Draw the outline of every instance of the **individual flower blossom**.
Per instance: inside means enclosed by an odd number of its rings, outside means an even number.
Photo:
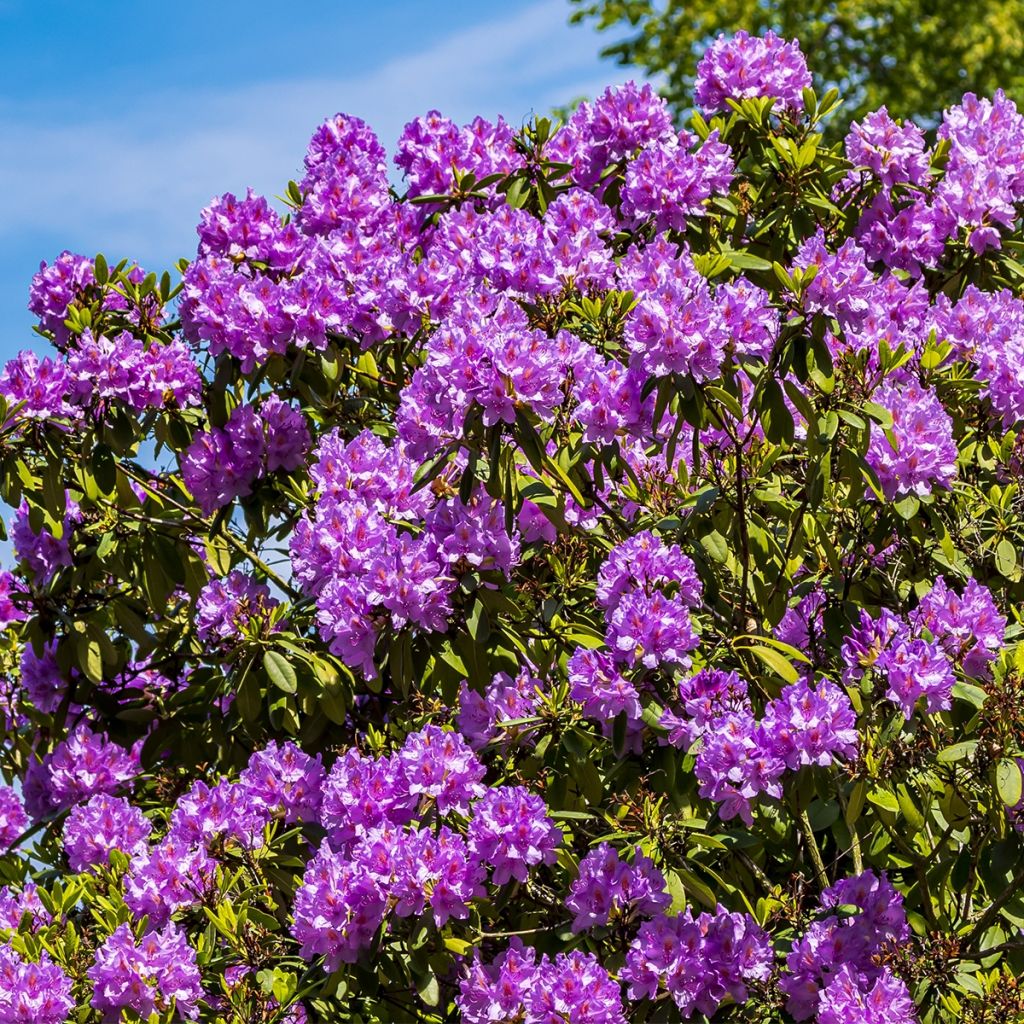
[[[181,464],[182,479],[205,515],[209,515],[237,498],[249,496],[263,469],[266,443],[262,423],[252,406],[240,405],[233,410],[224,428],[214,427],[197,435],[182,457]]]
[[[399,754],[377,759],[365,757],[355,748],[349,748],[333,765],[324,783],[320,811],[320,820],[333,844],[338,847],[346,845],[368,830],[386,824],[403,825],[413,821],[419,798],[411,792]]]
[[[93,262],[86,257],[64,250],[51,265],[41,262],[39,271],[33,277],[30,288],[29,310],[39,318],[41,328],[52,333],[57,344],[65,345],[71,333],[65,324],[70,306],[81,298],[88,287],[96,283]]]
[[[886,382],[873,395],[871,399],[891,413],[893,422],[890,432],[873,425],[870,441],[865,460],[876,473],[885,497],[890,500],[902,495],[928,496],[935,487],[949,489],[956,476],[957,447],[953,435],[952,420],[935,394],[911,379],[901,384]]]
[[[719,377],[729,339],[729,330],[720,304],[715,301],[707,281],[698,273],[688,252],[676,260],[677,272],[650,286],[639,290],[636,304],[630,312],[625,325],[624,339],[634,364],[648,376],[662,377],[675,373],[692,376],[697,382]]]
[[[136,939],[131,926],[126,923],[119,926],[97,950],[95,962],[86,973],[94,990],[89,1004],[102,1013],[106,1022],[117,1022],[124,1019],[123,1010],[130,1010],[145,1020],[156,1014],[164,1014],[173,1008],[175,1020],[197,1020],[200,1012],[198,1002],[204,995],[195,951],[188,942],[186,933],[172,923]]]
[[[266,436],[266,469],[270,474],[279,470],[291,472],[302,466],[311,441],[308,427],[305,418],[300,410],[284,402],[277,395],[269,395],[258,409]]]
[[[745,31],[740,31],[731,36],[720,35],[705,52],[697,68],[694,94],[697,105],[706,113],[728,110],[727,100],[768,97],[778,100],[782,106],[798,112],[803,108],[802,91],[813,84],[806,61],[796,41],[787,42],[769,30],[763,38],[751,36]]]
[[[114,337],[96,337],[86,328],[73,347],[68,349],[67,366],[77,402],[85,406],[97,400],[122,402],[137,413],[171,403],[181,407],[198,404],[201,396],[201,379],[187,347],[178,340],[165,344],[154,342],[147,348],[141,340],[126,332]]]
[[[263,831],[268,819],[265,809],[250,798],[247,787],[224,778],[212,786],[198,779],[187,792],[179,797],[171,813],[168,834],[190,846],[201,846],[210,850],[215,842],[233,842],[250,851],[263,845]]]
[[[784,688],[780,696],[769,703],[761,724],[777,755],[791,771],[803,765],[830,765],[838,758],[856,759],[859,741],[855,712],[846,693],[829,680],[821,680],[813,690],[805,679]]]
[[[203,847],[193,845],[174,835],[168,835],[156,845],[134,856],[124,882],[124,902],[137,918],[148,917],[151,927],[160,927],[175,913],[181,909],[198,905],[214,889],[216,862],[211,859]]]
[[[39,955],[38,962],[24,959],[9,943],[0,944],[0,1020],[7,1024],[63,1024],[76,1006],[71,994],[72,982],[53,961],[45,948]]]
[[[619,714],[625,713],[628,721],[636,721],[641,717],[642,711],[637,690],[617,669],[613,660],[607,653],[579,647],[568,662],[568,676],[571,687],[570,697],[583,705],[584,714],[603,722],[613,721]]]
[[[443,825],[436,834],[426,829],[400,829],[389,825],[367,831],[351,851],[352,861],[377,881],[394,905],[397,917],[420,916],[429,905],[436,925],[441,928],[449,919],[464,919],[469,916],[471,900],[487,895],[483,883],[487,873],[484,866],[469,854],[465,838]]]
[[[462,737],[456,732],[445,731],[434,725],[429,724],[407,737],[398,756],[411,795],[434,799],[439,814],[445,815],[453,810],[464,815],[468,813],[470,801],[484,794],[486,788],[481,784],[485,773],[484,767]]]
[[[821,910],[855,907],[859,912],[840,916],[830,914],[812,922],[805,933],[794,945],[786,960],[787,972],[780,980],[780,986],[787,999],[786,1010],[799,1021],[808,1020],[822,1007],[828,1007],[830,998],[822,993],[837,975],[846,979],[833,995],[838,999],[845,988],[845,999],[854,998],[850,983],[861,996],[866,995],[876,980],[885,979],[879,999],[887,993],[895,998],[894,982],[886,967],[880,967],[877,957],[885,945],[905,942],[910,934],[902,898],[885,877],[868,870],[859,875],[841,879],[822,893]],[[879,1024],[888,1018],[877,1017]],[[894,998],[895,1008],[901,1004]],[[848,966],[852,973],[843,970]]]
[[[603,843],[591,851],[580,863],[578,876],[571,886],[566,906],[574,915],[572,930],[576,933],[598,925],[607,924],[613,913],[652,916],[667,909],[671,902],[664,878],[649,858],[637,851],[632,863],[624,861],[609,844]]]
[[[719,287],[715,292],[734,350],[741,356],[757,357],[767,361],[770,356],[781,329],[778,312],[771,305],[769,293],[741,277]]]
[[[122,798],[99,793],[86,802],[73,807],[64,824],[63,835],[64,848],[72,871],[83,872],[94,866],[107,866],[111,850],[118,850],[130,858],[147,851],[152,826],[141,810]]]
[[[519,786],[505,786],[488,789],[474,805],[467,833],[470,852],[493,866],[493,883],[504,886],[512,877],[525,882],[530,870],[538,865],[554,863],[563,835],[547,814],[547,808],[542,798]]]
[[[225,641],[239,642],[248,631],[266,629],[272,612],[280,603],[271,595],[268,587],[236,569],[222,579],[213,579],[203,587],[196,603],[195,619],[197,632],[202,640],[216,642]]]
[[[650,594],[639,588],[628,592],[619,600],[607,621],[606,641],[619,658],[628,664],[640,663],[651,669],[665,663],[672,663],[687,668],[690,664],[689,653],[699,647],[699,636],[694,628],[688,605],[680,596],[668,597],[659,589]]]
[[[360,866],[337,854],[325,844],[309,862],[294,900],[292,933],[300,945],[302,958],[309,960],[324,956],[324,969],[331,973],[343,963],[354,963],[362,951],[370,946],[384,919],[387,907],[385,892],[374,878]]]
[[[670,730],[667,739],[670,744],[689,750],[717,720],[733,713],[740,714],[752,714],[747,683],[735,673],[709,668],[705,668],[680,682],[678,688],[679,699],[687,718],[681,718],[667,710],[663,712],[661,723]]]
[[[857,168],[867,168],[887,189],[899,184],[921,185],[927,181],[929,173],[929,161],[924,134],[912,121],[896,122],[884,106],[865,116],[861,122],[853,121],[845,140],[846,159]],[[858,171],[851,171],[849,176],[856,177]]]
[[[10,626],[27,618],[27,614],[14,602],[13,595],[22,595],[23,591],[17,578],[14,574],[6,570],[0,570],[0,630],[4,630]]]
[[[434,110],[407,124],[398,142],[395,163],[402,171],[407,183],[409,198],[430,195],[442,195],[451,191],[456,181],[456,171],[462,174],[471,173],[478,182],[494,174],[502,175],[510,173],[522,165],[523,159],[517,152],[511,127],[501,118],[494,124],[478,117],[470,124],[461,128]]]
[[[0,851],[5,852],[14,846],[28,826],[29,820],[20,797],[13,788],[0,784]]]
[[[282,816],[285,822],[316,821],[320,810],[325,773],[320,756],[310,757],[289,740],[279,745],[271,740],[266,747],[254,753],[238,779],[249,800],[254,803],[262,815]]]
[[[433,542],[437,545],[439,558],[455,574],[465,571],[498,571],[508,578],[520,559],[519,536],[514,530],[510,535],[506,530],[504,507],[501,502],[481,496],[474,499],[467,506],[458,498],[438,504],[426,518],[425,525]]]
[[[670,546],[650,531],[642,531],[617,545],[613,548],[599,570],[596,593],[599,605],[606,609],[613,609],[625,594],[639,588],[648,591],[656,587],[674,587],[687,605],[694,607],[700,604],[702,587],[693,562],[676,544]]]
[[[773,953],[770,939],[749,914],[731,913],[719,906],[715,914],[703,913],[694,919],[689,909],[677,916],[660,916],[643,923],[628,952],[621,976],[629,985],[630,999],[655,999],[663,989],[674,1001],[683,1019],[689,1019],[696,1011],[712,1017],[727,996],[740,1005],[747,1000],[749,982],[767,980],[772,972]]]
[[[888,684],[885,696],[901,707],[907,720],[911,718],[919,699],[923,697],[928,713],[950,708],[952,690],[955,680],[951,665],[946,655],[939,646],[923,639],[899,638],[879,656],[874,668],[885,673]]]
[[[41,655],[37,654],[31,643],[27,644],[22,654],[20,665],[20,681],[25,695],[34,707],[45,714],[52,714],[57,711],[65,697],[69,686],[69,680],[60,669],[56,658],[57,640],[51,640],[44,647]]]
[[[906,984],[887,970],[883,970],[873,982],[844,963],[820,993],[816,1018],[817,1024],[916,1024],[918,1016]]]

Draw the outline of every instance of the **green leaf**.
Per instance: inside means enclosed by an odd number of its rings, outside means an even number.
[[[291,694],[295,693],[297,688],[297,679],[296,674],[288,659],[278,652],[273,650],[269,650],[264,653],[263,665],[269,679],[276,687],[286,693]]]
[[[946,747],[938,753],[936,760],[941,763],[955,763],[959,761],[968,759],[974,752],[978,744],[978,740],[971,740],[956,743]]]
[[[900,809],[899,803],[895,796],[887,790],[879,788],[875,788],[867,793],[867,798],[869,802],[882,809],[894,813],[899,813]]]
[[[1022,790],[1024,783],[1021,766],[1015,758],[1002,758],[996,768],[996,783],[998,792],[1005,805],[1009,807],[1014,807],[1021,802]]]

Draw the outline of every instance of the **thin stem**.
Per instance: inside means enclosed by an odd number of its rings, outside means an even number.
[[[813,829],[806,809],[801,809],[799,813],[799,819],[801,827],[819,886],[823,890],[829,888],[829,881],[821,853],[813,833]]]

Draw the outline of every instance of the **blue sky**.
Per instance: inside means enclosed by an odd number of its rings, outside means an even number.
[[[167,4],[49,0],[0,0],[0,360],[33,343],[26,303],[28,282],[42,259],[51,260],[63,249],[133,259],[158,272],[194,252],[198,212],[214,195],[251,186],[271,196],[299,173],[306,142],[319,121],[339,110],[366,118],[390,151],[405,122],[433,107],[460,121],[501,113],[514,122],[625,78],[624,70],[597,57],[605,42],[588,26],[568,26],[568,0],[474,0],[327,0],[316,4],[181,0]]]

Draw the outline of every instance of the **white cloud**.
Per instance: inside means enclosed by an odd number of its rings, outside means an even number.
[[[171,95],[142,95],[112,118],[60,122],[44,110],[0,108],[0,132],[7,155],[0,168],[0,241],[41,233],[61,237],[68,247],[133,256],[154,264],[192,253],[197,212],[214,194],[252,187],[271,195],[299,172],[306,142],[316,124],[339,109],[365,118],[390,148],[407,120],[435,106],[458,121],[501,113],[514,122],[580,94],[597,92],[616,72],[597,61],[598,42],[591,32],[567,26],[565,0],[542,0],[501,19],[459,31],[422,52],[397,55],[372,72],[355,77],[316,76],[292,81],[245,85],[229,92],[178,91]]]

